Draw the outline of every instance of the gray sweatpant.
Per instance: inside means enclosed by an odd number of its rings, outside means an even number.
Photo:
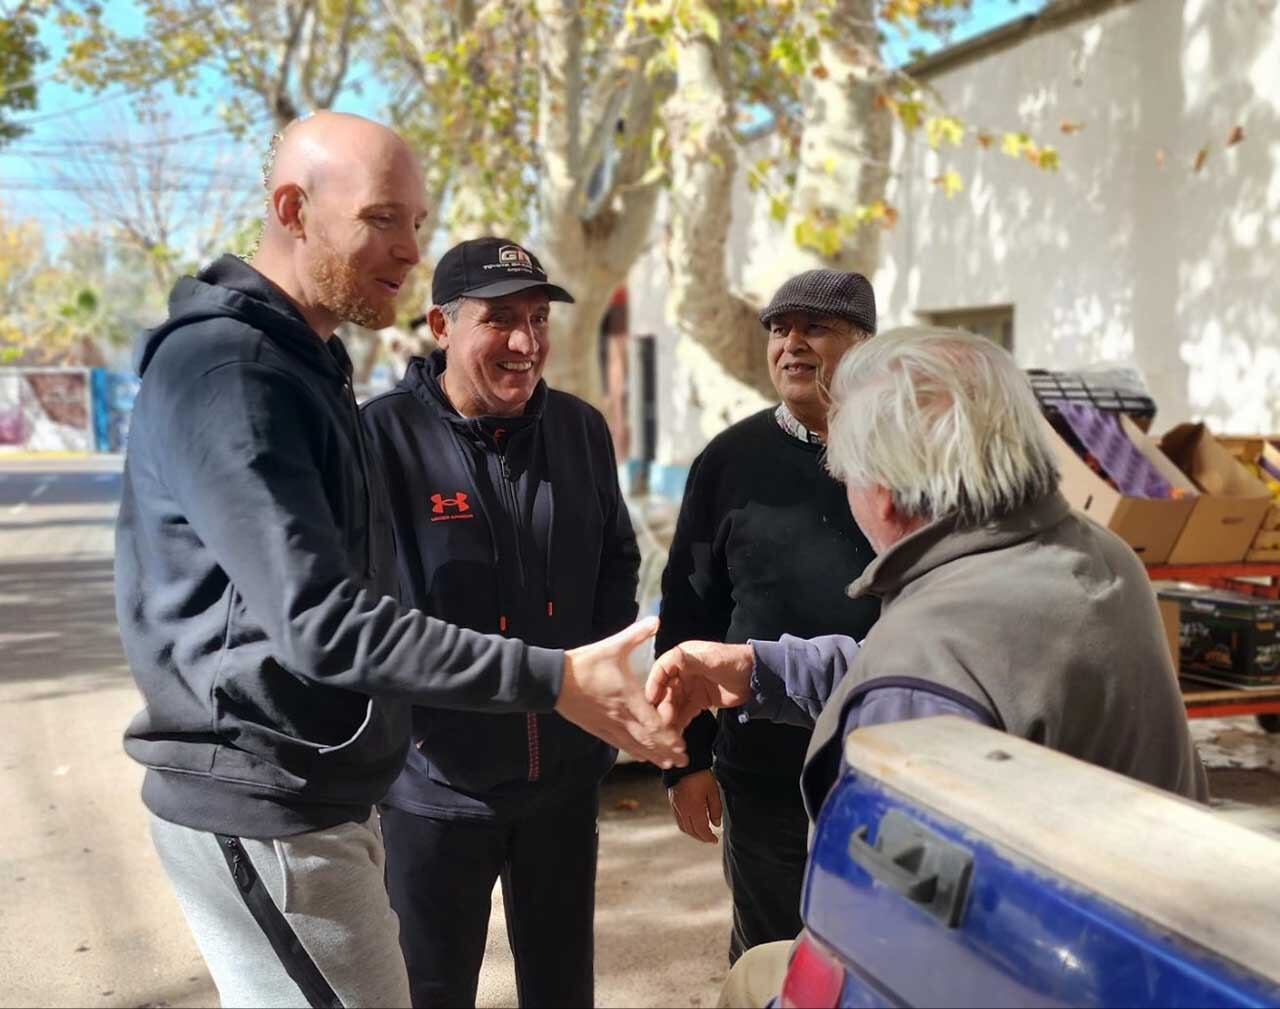
[[[227,839],[151,817],[151,831],[156,848],[225,1007],[295,1007],[311,1005],[409,1007],[407,973],[399,946],[399,927],[384,886],[384,851],[376,815],[362,824],[347,823],[333,828],[273,840]]]

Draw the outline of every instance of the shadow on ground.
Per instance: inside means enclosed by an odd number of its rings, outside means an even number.
[[[46,685],[46,693],[27,695],[27,699],[80,693],[127,680],[128,673],[117,629],[114,606],[112,561],[108,558],[0,563],[0,679],[9,684],[24,682]]]

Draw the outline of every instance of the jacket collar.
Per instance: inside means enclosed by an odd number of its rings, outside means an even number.
[[[1070,506],[1060,492],[1056,490],[997,520],[978,527],[958,528],[955,515],[944,517],[910,534],[874,560],[847,589],[847,594],[854,598],[864,595],[889,596],[901,591],[905,586],[940,566],[962,557],[1005,548],[1033,538],[1062,522],[1070,513]]]
[[[416,357],[410,361],[401,384],[443,420],[463,433],[489,441],[495,428],[504,428],[509,436],[536,425],[541,417],[547,397],[546,380],[540,380],[522,415],[509,418],[486,417],[466,418],[459,414],[445,394],[442,377],[446,367],[446,356],[443,350],[436,350],[428,358]]]

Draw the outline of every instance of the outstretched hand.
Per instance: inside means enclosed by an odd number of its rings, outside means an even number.
[[[753,667],[752,648],[746,644],[728,644],[706,641],[687,641],[671,649],[658,658],[651,670],[646,685],[645,696],[657,709],[664,723],[681,731],[702,711],[713,708],[738,707],[752,699],[750,679]]]
[[[680,730],[663,721],[654,707],[647,703],[630,670],[628,659],[631,652],[657,632],[658,620],[651,617],[637,622],[608,638],[566,652],[563,683],[555,709],[561,716],[592,734],[640,759],[650,761],[665,769],[688,764]]]

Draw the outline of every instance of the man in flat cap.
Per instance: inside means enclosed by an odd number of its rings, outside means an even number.
[[[364,405],[363,423],[388,479],[396,541],[401,602],[464,627],[520,639],[528,645],[566,648],[617,632],[635,620],[639,556],[605,419],[592,406],[541,381],[548,355],[550,304],[574,300],[565,289],[550,282],[536,256],[506,238],[480,238],[459,244],[444,255],[435,272],[428,322],[440,348],[429,359],[414,359],[398,388]],[[414,710],[411,757],[382,805],[389,894],[398,915],[413,1001],[417,1007],[474,1005],[495,881],[501,878],[520,1005],[591,1006],[593,999],[593,926],[599,783],[616,758],[616,750],[552,713],[496,714],[422,707]]]
[[[781,403],[735,424],[712,440],[692,465],[663,583],[658,655],[689,638],[735,643],[787,634],[815,637],[835,633],[864,637],[879,613],[876,600],[849,600],[843,586],[874,558],[870,545],[849,512],[841,486],[827,474],[822,463],[827,427],[827,386],[843,354],[876,332],[876,309],[872,287],[861,274],[814,269],[785,281],[760,317],[768,336],[761,344]],[[730,963],[752,946],[795,936],[800,928],[800,896],[807,851],[807,821],[798,785],[810,732],[804,728],[761,721],[740,724],[733,712],[700,715],[686,730],[689,766],[663,774],[676,823],[691,838],[714,844],[713,826],[725,821],[724,870],[733,898]]]

